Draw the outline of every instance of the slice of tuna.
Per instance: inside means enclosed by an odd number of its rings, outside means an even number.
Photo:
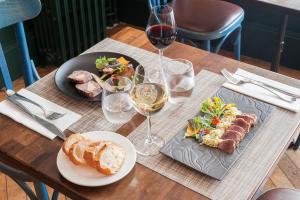
[[[89,81],[89,82],[81,84],[76,84],[75,86],[78,91],[82,94],[87,97],[94,97],[100,94],[102,90],[102,89],[98,83],[94,81]]]
[[[234,120],[233,124],[237,125],[238,126],[239,126],[244,129],[245,133],[248,133],[250,129],[251,125],[251,124],[246,121],[245,120],[241,118],[238,118]]]
[[[226,130],[226,131],[221,137],[221,139],[226,140],[226,139],[230,139],[235,141],[236,145],[238,145],[241,140],[243,136],[239,132],[231,130]]]
[[[68,76],[68,80],[69,79],[73,82],[80,84],[86,83],[91,80],[92,80],[92,76],[90,72],[82,70],[76,70],[78,71],[74,71]]]
[[[241,118],[245,120],[247,122],[251,124],[251,126],[254,126],[256,122],[257,118],[256,115],[252,114],[245,114],[241,115],[237,115],[236,117],[239,118]]]
[[[227,131],[228,130],[232,130],[238,132],[242,135],[243,138],[245,134],[245,130],[241,127],[237,125],[233,124],[229,126],[226,130]]]
[[[233,153],[236,147],[236,142],[234,140],[228,139],[226,140],[221,140],[223,141],[219,142],[218,147],[220,150],[226,153],[231,154]]]

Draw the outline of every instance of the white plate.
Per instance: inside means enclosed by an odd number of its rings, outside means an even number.
[[[95,141],[104,140],[114,142],[125,150],[126,154],[124,162],[120,171],[113,175],[107,176],[103,175],[93,168],[86,166],[73,164],[70,160],[64,153],[61,148],[59,152],[57,158],[57,166],[59,171],[64,178],[73,183],[78,185],[85,186],[90,186],[90,187],[107,185],[115,182],[121,179],[127,175],[131,171],[135,164],[136,160],[136,152],[135,148],[131,142],[125,137],[119,134],[113,132],[105,131],[93,131],[95,132],[82,133],[90,139]]]

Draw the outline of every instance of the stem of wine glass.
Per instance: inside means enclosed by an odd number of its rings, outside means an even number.
[[[147,136],[145,143],[146,143],[150,144],[154,142],[152,140],[151,129],[151,117],[149,116],[147,116],[147,121],[148,125]]]
[[[161,49],[159,49],[159,63],[161,71],[163,68],[162,64],[163,56],[163,50]]]

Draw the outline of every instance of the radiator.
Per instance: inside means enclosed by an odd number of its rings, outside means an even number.
[[[69,59],[81,53],[101,40],[105,37],[106,23],[106,19],[105,0],[42,0],[42,13],[36,18],[33,21],[34,34],[36,39],[36,44],[39,55],[39,64],[52,64],[59,65]]]

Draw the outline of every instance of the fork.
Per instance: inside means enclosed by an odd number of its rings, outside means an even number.
[[[270,88],[259,82],[248,79],[239,79],[235,77],[229,72],[225,69],[222,69],[221,72],[226,79],[231,83],[237,85],[245,84],[246,83],[250,83],[256,85],[265,89],[274,94],[281,99],[288,102],[292,102],[296,101],[296,98],[282,93]]]
[[[14,95],[15,95],[21,99],[22,100],[26,101],[39,107],[43,112],[44,117],[47,119],[51,120],[55,120],[60,118],[64,116],[67,113],[60,113],[45,109],[43,106],[33,101],[32,100],[17,93],[14,93]]]

